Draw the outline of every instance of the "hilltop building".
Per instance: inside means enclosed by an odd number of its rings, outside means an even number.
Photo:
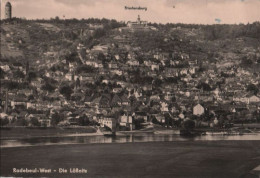
[[[158,30],[154,27],[150,26],[148,26],[148,22],[146,21],[142,21],[140,17],[140,15],[138,15],[137,21],[128,21],[127,23],[127,27],[123,27],[119,28],[120,33],[121,32],[123,31],[130,32],[143,31]]]
[[[12,17],[12,6],[10,2],[7,2],[5,8],[5,19],[11,19]]]
[[[132,21],[127,22],[127,26],[130,28],[137,29],[142,29],[146,27],[147,27],[147,21],[141,21],[140,15],[138,15],[137,21],[131,22]]]

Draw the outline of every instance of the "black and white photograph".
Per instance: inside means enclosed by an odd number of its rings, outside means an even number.
[[[146,178],[260,178],[260,0],[0,0],[0,152],[0,177],[33,177]]]

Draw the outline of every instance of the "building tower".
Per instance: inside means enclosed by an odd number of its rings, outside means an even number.
[[[10,2],[7,2],[5,8],[5,19],[11,19],[12,17],[12,6]]]
[[[141,21],[140,15],[138,15],[138,16],[137,21],[140,25]]]

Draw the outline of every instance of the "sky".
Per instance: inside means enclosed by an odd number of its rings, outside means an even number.
[[[29,19],[46,19],[53,18],[57,16],[61,18],[75,18],[79,19],[86,18],[102,18],[115,19],[119,21],[132,21],[136,20],[137,16],[140,15],[142,20],[159,23],[177,23],[200,24],[227,24],[252,23],[256,21],[260,21],[260,0],[9,0],[11,2],[13,9],[13,16]],[[125,6],[132,7],[146,7],[148,11],[140,10],[125,10]],[[1,17],[4,18],[4,10],[7,0],[1,0]]]

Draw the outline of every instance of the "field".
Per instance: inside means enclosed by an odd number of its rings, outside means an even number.
[[[59,176],[78,177],[84,176],[85,177],[197,177],[203,177],[207,178],[214,177],[222,177],[235,178],[244,177],[251,178],[256,177],[249,172],[260,164],[260,141],[204,141],[188,142],[183,142],[134,143],[116,144],[84,144],[74,145],[52,146],[43,146],[12,148],[1,148],[1,176],[40,176],[55,177]],[[24,173],[20,174],[12,174],[12,168],[44,168],[53,169],[52,173],[44,174],[28,174]],[[87,169],[87,174],[74,174],[68,173],[60,174],[53,171],[62,168],[68,169],[71,168]]]

